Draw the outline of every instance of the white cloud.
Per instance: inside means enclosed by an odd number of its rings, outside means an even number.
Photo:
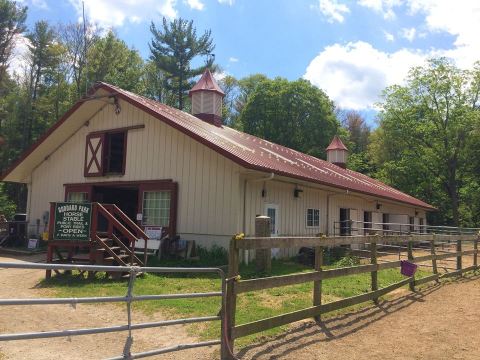
[[[412,14],[425,14],[425,25],[430,32],[445,32],[455,37],[454,48],[445,52],[445,55],[453,58],[460,67],[470,67],[476,60],[480,60],[480,38],[477,30],[480,23],[480,1],[476,0],[450,1],[452,0],[408,0],[409,7]]]
[[[318,0],[318,5],[311,5],[311,8],[319,10],[326,18],[329,23],[337,22],[341,23],[345,20],[344,15],[350,13],[350,10],[347,5],[338,2],[338,0]]]
[[[325,48],[311,61],[306,70],[304,77],[317,86],[325,90],[330,97],[342,107],[360,110],[373,108],[373,104],[379,100],[382,90],[387,86],[404,82],[410,68],[414,66],[423,65],[428,58],[443,56],[450,58],[461,68],[471,68],[475,61],[480,60],[480,36],[472,29],[477,29],[480,22],[480,1],[474,0],[464,0],[460,3],[447,0],[404,0],[409,14],[418,16],[424,15],[424,23],[419,24],[416,28],[403,28],[400,34],[412,42],[416,37],[423,38],[428,34],[437,33],[449,34],[454,37],[453,43],[442,48],[431,48],[422,50],[414,49],[399,49],[393,52],[387,52],[374,48],[371,44],[361,41],[345,44],[334,44]],[[384,14],[398,5],[396,1],[374,0],[360,0],[361,4]],[[386,39],[390,38],[389,33],[384,32]]]
[[[229,60],[229,62],[235,63],[239,61],[239,59],[235,57],[230,57]]]
[[[229,75],[230,75],[227,71],[223,71],[223,70],[219,72],[218,71],[213,73],[213,75],[214,79],[218,82],[220,82],[226,77]]]
[[[413,28],[402,28],[401,32],[401,36],[411,42],[415,39],[416,35],[416,29],[412,27]]]
[[[217,1],[221,4],[225,4],[231,6],[233,6],[235,2],[235,0],[219,0]]]
[[[33,6],[44,10],[49,8],[45,0],[18,0],[16,1],[20,3],[23,5],[33,5]]]
[[[186,0],[186,2],[190,8],[201,11],[202,10],[204,9],[204,3],[201,2],[201,0]]]
[[[395,39],[394,35],[389,32],[385,31],[384,30],[384,35],[386,40],[389,42],[394,42],[395,40]]]
[[[12,75],[16,75],[22,77],[24,74],[27,68],[29,60],[28,59],[28,53],[29,51],[28,46],[31,42],[23,35],[17,35],[14,40],[15,46],[12,52],[11,58],[9,62],[8,72]]]
[[[326,47],[318,56],[313,59],[307,68],[304,77],[320,88],[324,89],[329,96],[342,107],[357,110],[373,108],[373,104],[379,100],[379,96],[384,88],[389,85],[402,83],[412,66],[421,65],[425,59],[425,54],[407,49],[402,49],[392,53],[387,53],[376,49],[366,42],[359,41],[345,45],[337,44]]]
[[[127,22],[133,23],[148,22],[162,16],[171,19],[175,18],[179,15],[176,8],[177,0],[85,0],[85,11],[88,20],[106,28],[111,27],[122,26]],[[76,10],[79,17],[82,16],[82,0],[69,0]]]
[[[388,20],[395,19],[396,15],[393,8],[400,6],[402,4],[402,0],[358,0],[358,5],[369,8],[373,10],[378,13],[382,14],[383,17]]]

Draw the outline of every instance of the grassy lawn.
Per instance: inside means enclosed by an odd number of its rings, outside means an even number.
[[[236,319],[237,325],[284,313],[312,306],[312,299],[313,283],[295,285],[242,294],[238,296]],[[220,291],[220,281],[215,275],[171,274],[160,275],[148,274],[136,280],[134,295],[200,292]],[[63,297],[103,296],[124,295],[126,291],[127,281],[116,281],[103,279],[99,274],[96,279],[88,280],[81,275],[58,275],[49,280],[44,280],[41,286],[54,289],[57,295]],[[210,298],[184,299],[153,301],[145,301],[134,304],[134,308],[148,314],[160,311],[171,319],[184,317],[216,315],[220,308],[220,297]],[[370,291],[370,273],[326,280],[322,283],[323,299],[324,303]],[[313,271],[309,267],[290,261],[274,261],[272,263],[272,275],[280,275],[292,273]],[[219,336],[219,322],[192,324],[189,329],[203,339],[215,338]],[[379,286],[383,287],[403,279],[398,269],[389,269],[378,272]],[[238,340],[238,345],[246,344],[262,336],[274,335],[282,331],[285,327],[281,327]],[[240,272],[243,279],[255,277],[254,264],[247,266],[242,266]],[[428,274],[423,271],[417,271],[419,278]],[[325,268],[339,267],[334,265]]]

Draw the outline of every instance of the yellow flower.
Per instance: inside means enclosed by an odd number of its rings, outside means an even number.
[[[240,233],[235,235],[234,236],[234,240],[242,240],[245,236],[245,234],[244,233]]]

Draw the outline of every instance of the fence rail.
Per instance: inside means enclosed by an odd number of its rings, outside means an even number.
[[[82,265],[29,263],[5,263],[1,262],[0,268],[11,269],[65,270],[112,272],[129,272],[129,280],[126,296],[66,298],[39,298],[17,299],[0,299],[0,306],[21,305],[31,305],[68,304],[73,305],[85,303],[102,303],[125,302],[127,306],[127,324],[97,328],[72,329],[37,332],[5,334],[0,334],[0,341],[8,341],[32,339],[39,339],[97,334],[116,332],[128,332],[122,355],[110,359],[138,359],[186,349],[217,345],[221,345],[222,358],[228,358],[224,335],[225,323],[225,303],[226,281],[224,273],[220,268],[182,268],[160,267],[114,266]],[[221,339],[187,344],[181,344],[169,347],[136,353],[131,353],[131,346],[133,342],[133,330],[153,328],[210,321],[221,321]],[[211,316],[195,317],[133,324],[131,320],[131,306],[132,302],[170,299],[193,298],[205,298],[208,297],[221,297],[221,302],[218,314]],[[134,285],[138,273],[215,273],[221,278],[221,291],[198,293],[144,295],[137,296],[133,295]]]
[[[383,235],[406,234],[413,234],[417,235],[426,234],[445,234],[449,235],[468,234],[476,234],[479,232],[480,228],[472,228],[448,226],[428,225],[423,225],[411,223],[379,222],[370,222],[353,220],[334,221],[334,235],[359,235],[373,233],[378,233]]]
[[[377,302],[378,298],[406,285],[414,292],[416,286],[448,277],[459,276],[466,272],[478,269],[478,234],[419,234],[348,236],[324,237],[268,237],[269,218],[259,216],[256,220],[256,233],[261,236],[232,239],[230,244],[229,279],[227,286],[226,305],[227,332],[229,349],[233,349],[235,339],[308,318],[319,318],[323,314],[369,301]],[[243,293],[299,284],[313,282],[313,299],[311,307],[239,325],[235,325],[235,317],[237,297]],[[238,280],[239,251],[253,249],[260,255],[273,248],[288,248],[290,247],[313,247],[315,251],[314,260],[314,270],[310,272],[243,280]],[[382,256],[396,253],[378,252],[383,247],[406,251],[409,262],[422,265],[428,261],[433,274],[422,278],[408,277],[400,281],[381,288],[378,287],[378,271],[387,269],[398,268],[403,264],[401,260],[379,262]],[[370,291],[347,298],[327,303],[322,303],[322,281],[362,273],[371,273]],[[323,248],[360,244],[365,246],[370,255],[368,264],[326,270],[322,269]],[[450,259],[457,262],[454,271],[439,274],[437,261],[446,261]],[[464,267],[462,261],[465,256],[473,256],[473,266]],[[455,246],[452,250],[440,250],[437,254],[437,248]],[[462,244],[472,244],[473,248],[463,249]],[[427,255],[421,254],[415,255],[414,251],[431,252]]]

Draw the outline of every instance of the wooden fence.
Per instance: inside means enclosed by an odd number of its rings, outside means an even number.
[[[423,235],[383,235],[340,237],[253,237],[232,239],[230,245],[229,271],[226,298],[226,315],[228,327],[226,333],[229,348],[233,351],[235,339],[308,318],[319,318],[323,314],[372,300],[376,302],[378,298],[408,284],[410,289],[414,292],[415,286],[447,277],[460,275],[466,272],[478,269],[478,235],[442,235],[427,234]],[[235,324],[235,319],[237,296],[243,293],[297,284],[313,282],[312,306],[307,308],[239,325]],[[289,248],[292,247],[313,247],[315,251],[314,260],[314,270],[310,272],[245,280],[239,280],[239,251],[244,250],[269,250],[275,248]],[[407,277],[403,280],[379,289],[377,279],[378,271],[393,268],[400,268],[401,260],[378,263],[377,247],[395,244],[403,246],[408,254],[408,260],[414,263],[431,262],[432,274],[423,278]],[[322,282],[323,280],[371,272],[371,291],[347,298],[327,303],[322,303]],[[323,249],[335,246],[361,244],[369,248],[370,258],[369,264],[326,270],[322,270]],[[456,266],[453,271],[442,274],[438,273],[437,261],[456,257]],[[426,244],[430,254],[414,257],[414,245],[419,243]],[[453,242],[456,251],[440,251],[437,244]],[[473,266],[463,267],[462,258],[468,255],[473,256]],[[462,245],[467,243],[474,244],[467,249],[462,249]]]

